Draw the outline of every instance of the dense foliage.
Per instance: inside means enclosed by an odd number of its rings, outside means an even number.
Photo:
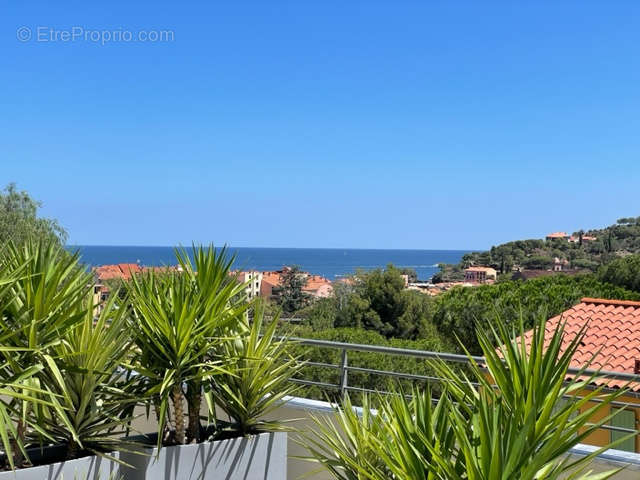
[[[56,220],[38,216],[38,210],[42,203],[34,199],[25,191],[18,191],[15,184],[11,183],[0,193],[0,246],[10,241],[15,245],[22,244],[30,238],[43,238],[53,240],[63,244],[67,238],[67,233]]]
[[[355,328],[338,328],[316,331],[307,327],[297,329],[293,332],[295,336],[314,339],[319,339],[365,345],[376,345],[417,350],[440,351],[452,351],[453,346],[434,331],[425,338],[418,340],[387,338],[376,332]],[[349,366],[406,373],[425,376],[434,374],[434,370],[423,359],[366,352],[351,351],[347,353]],[[400,386],[409,390],[412,382],[405,380],[390,381],[389,377],[380,375],[360,372],[349,372],[349,385],[370,390],[386,391]],[[296,355],[308,362],[319,362],[340,365],[342,350],[319,347],[297,345],[294,349]],[[299,372],[298,376],[307,380],[338,385],[340,376],[338,370],[324,367],[306,366]],[[337,398],[338,390],[306,386],[300,390],[299,395],[317,399]],[[361,394],[351,391],[351,397],[358,405],[361,400]]]
[[[593,271],[619,257],[640,252],[640,217],[634,218],[621,218],[615,224],[602,229],[581,230],[573,233],[576,242],[569,242],[565,239],[553,239],[547,240],[535,239],[514,241],[492,247],[489,251],[466,253],[458,265],[441,265],[441,271],[433,277],[435,282],[450,281],[459,281],[463,279],[462,270],[473,265],[482,265],[494,267],[501,274],[510,273],[514,267],[529,269],[548,269],[556,258],[569,261],[569,267],[573,269],[587,269]]]
[[[281,307],[284,314],[291,314],[303,308],[309,304],[311,299],[309,294],[303,291],[303,289],[307,282],[307,278],[301,270],[299,266],[295,265],[284,269],[280,275],[280,285],[274,288],[273,294],[276,299],[277,304]]]
[[[573,276],[557,275],[542,277],[524,282],[518,281],[502,281],[495,284],[472,287],[456,287],[433,298],[419,292],[405,289],[399,270],[390,265],[385,269],[358,273],[351,283],[337,283],[331,297],[318,300],[298,314],[313,332],[331,332],[332,328],[348,327],[354,329],[343,332],[355,332],[362,329],[378,333],[382,338],[423,339],[435,342],[434,346],[446,344],[454,350],[461,351],[461,345],[476,355],[480,350],[475,331],[477,326],[488,326],[498,314],[508,322],[518,318],[522,311],[526,327],[531,327],[536,316],[542,314],[554,316],[568,309],[584,297],[639,300],[640,294],[599,280],[592,273]],[[356,338],[343,340],[357,342]],[[627,263],[635,265],[630,259]]]
[[[335,283],[333,296],[325,299],[321,299],[308,308],[298,313],[311,325],[317,329],[336,327],[351,327],[373,330],[387,337],[408,338],[423,338],[430,330],[430,299],[419,292],[406,290],[402,271],[389,264],[386,269],[377,269],[365,272],[360,271],[346,283]]]
[[[640,255],[631,255],[617,259],[599,269],[598,273],[598,277],[601,281],[610,283],[636,292],[640,292]]]
[[[476,333],[476,327],[485,328],[499,316],[507,322],[511,322],[523,315],[525,327],[532,327],[534,318],[543,314],[549,317],[557,315],[579,302],[582,297],[640,300],[640,294],[609,284],[598,281],[594,275],[583,275],[571,276],[556,275],[525,281],[509,281],[474,287],[457,287],[434,298],[433,314],[431,320],[442,334],[455,336],[471,352],[475,354],[479,353],[479,345]]]
[[[112,295],[105,304],[94,305],[92,277],[79,263],[77,255],[70,255],[56,240],[39,238],[16,246],[10,243],[0,252],[0,444],[8,466],[19,467],[29,463],[29,447],[58,445],[56,461],[92,454],[107,456],[115,450],[131,448],[131,439],[126,438],[136,405],[148,412],[154,411],[158,422],[158,445],[192,442],[223,434],[215,426],[205,431],[200,414],[201,397],[205,396],[212,424],[216,425],[215,403],[225,405],[232,423],[225,435],[238,435],[282,427],[275,422],[263,423],[258,417],[269,410],[277,399],[290,391],[282,371],[266,367],[281,362],[296,373],[285,341],[275,341],[273,334],[260,337],[261,317],[255,317],[253,326],[248,322],[245,286],[235,282],[230,274],[231,258],[213,248],[194,248],[190,256],[182,250],[176,251],[181,270],[155,270],[136,276],[126,286],[129,296]],[[237,388],[242,389],[241,404],[233,402],[228,393],[238,394]]]

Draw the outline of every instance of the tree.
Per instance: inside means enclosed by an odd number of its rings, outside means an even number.
[[[431,298],[422,293],[405,289],[402,270],[390,264],[385,268],[368,271],[360,271],[347,283],[337,282],[332,297],[318,301],[300,313],[306,319],[306,323],[315,329],[335,327],[351,327],[372,330],[388,337],[405,338],[421,338],[433,332]]]
[[[280,276],[281,284],[277,291],[278,302],[284,313],[290,314],[302,309],[310,303],[310,295],[303,291],[303,287],[306,285],[307,281],[306,275],[301,270],[299,266],[295,265],[293,266],[284,268]]]
[[[17,191],[15,183],[10,183],[0,194],[0,245],[5,244],[10,241],[16,244],[22,244],[29,238],[51,239],[61,244],[65,243],[67,239],[67,233],[61,225],[54,219],[39,217],[38,210],[42,204],[33,198],[25,191]]]
[[[640,299],[640,294],[600,281],[592,274],[574,276],[556,275],[538,278],[524,282],[514,281],[506,281],[491,285],[484,285],[471,288],[457,287],[436,297],[433,307],[432,321],[443,335],[456,338],[473,354],[480,354],[480,347],[476,333],[476,328],[488,328],[499,317],[507,323],[516,321],[522,315],[527,328],[533,325],[536,316],[543,312],[549,316],[557,315],[576,304],[583,297],[636,300]]]
[[[522,265],[529,269],[544,269],[549,268],[553,263],[553,259],[550,257],[537,255],[529,258],[522,262]]]
[[[632,255],[614,260],[607,265],[601,267],[598,273],[598,278],[602,281],[621,287],[638,292],[640,292],[640,255]]]

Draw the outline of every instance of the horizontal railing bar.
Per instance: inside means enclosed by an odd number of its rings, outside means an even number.
[[[470,356],[445,352],[439,352],[372,345],[357,344],[324,340],[299,338],[297,337],[278,337],[301,345],[355,351],[359,351],[392,355],[409,356],[417,358],[432,359],[440,359],[445,361],[461,363],[469,363],[474,362],[482,364],[486,361],[483,356]],[[595,375],[600,379],[636,381],[640,383],[640,375],[638,374],[589,369],[585,370],[571,367],[566,372],[570,374],[579,374],[587,377]]]
[[[294,378],[289,378],[289,381],[300,384],[312,386],[317,386],[325,388],[332,388],[336,389],[340,388],[339,385],[321,382],[317,382],[309,380],[300,379]]]
[[[297,361],[296,363],[304,367],[322,367],[327,368],[340,369],[341,367],[342,366],[334,364],[328,363],[319,362],[303,361]]]
[[[406,373],[372,369],[368,368],[350,366],[346,366],[346,370],[360,373],[365,373],[386,376],[396,377],[416,380],[433,381],[441,382],[446,379],[440,377],[436,377],[413,374]]]
[[[353,344],[351,343],[312,339],[307,339],[295,337],[288,337],[286,339],[297,344],[308,346],[313,346],[355,351],[360,351],[374,353],[380,353],[393,355],[410,356],[418,358],[429,358],[461,363],[469,363],[469,359],[466,355],[443,352],[438,352],[390,347],[375,345]],[[484,361],[484,357],[470,357],[477,362]]]

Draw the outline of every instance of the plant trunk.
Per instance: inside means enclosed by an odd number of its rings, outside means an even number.
[[[24,441],[26,436],[26,426],[25,422],[20,418],[17,423],[16,432],[16,439],[11,440],[11,446],[13,450],[13,461],[15,466],[18,467],[22,465],[25,459],[22,451],[20,446],[24,445]]]
[[[76,458],[78,450],[78,446],[76,442],[72,439],[69,443],[67,451],[67,460],[70,460]]]
[[[185,444],[185,424],[184,420],[183,399],[184,395],[181,386],[175,386],[172,392],[174,408],[175,426],[175,437],[176,443],[181,444]]]
[[[188,384],[187,396],[188,414],[188,428],[187,435],[189,442],[196,443],[200,442],[200,419],[201,393],[201,382],[194,381]]]

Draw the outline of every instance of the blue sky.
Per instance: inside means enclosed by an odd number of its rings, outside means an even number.
[[[604,226],[623,216],[639,215],[640,154],[640,5],[636,2],[407,2],[277,2],[265,2],[48,2],[6,2],[0,11],[0,183],[16,182],[44,202],[43,214],[56,217],[69,230],[71,243],[109,245],[170,245],[194,241],[249,246],[478,249],[512,239],[541,237],[549,231]],[[92,41],[93,31],[129,32],[171,30],[173,42]],[[27,27],[33,36],[25,42],[18,39],[20,27]],[[74,41],[60,40],[65,31],[82,35]]]

